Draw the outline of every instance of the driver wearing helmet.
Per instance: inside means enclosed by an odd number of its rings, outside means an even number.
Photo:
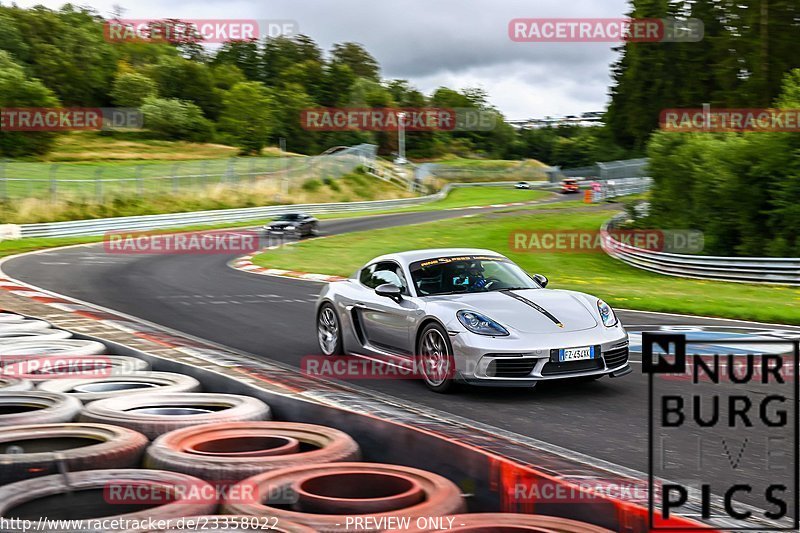
[[[470,291],[483,289],[488,282],[484,276],[484,269],[480,263],[481,262],[474,262],[469,265],[458,279],[458,285],[467,286]]]

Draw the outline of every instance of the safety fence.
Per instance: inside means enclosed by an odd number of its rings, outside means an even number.
[[[708,256],[668,253],[638,248],[614,239],[609,230],[616,228],[626,215],[617,215],[601,227],[602,247],[607,254],[634,267],[662,274],[680,277],[751,283],[764,283],[800,285],[800,258],[733,257],[717,256]]]
[[[338,178],[360,166],[371,167],[377,152],[377,145],[363,144],[351,147],[341,147],[318,156],[242,157],[224,159],[126,164],[120,163],[43,163],[0,160],[0,199],[12,199],[34,198],[56,200],[80,200],[93,199],[100,203],[111,197],[156,195],[201,190],[214,186],[249,187],[271,181],[280,189],[286,190],[293,185],[309,179]]]
[[[489,182],[487,183],[449,184],[437,193],[421,197],[385,200],[352,202],[308,204],[294,204],[246,208],[135,216],[46,223],[26,224],[15,226],[15,231],[8,230],[6,234],[14,238],[47,237],[95,236],[114,231],[135,231],[233,223],[263,220],[283,214],[297,212],[306,212],[314,214],[331,214],[389,209],[418,206],[444,198],[454,188],[470,186],[485,186],[489,187],[510,186],[509,182]],[[545,182],[536,186],[546,186]]]

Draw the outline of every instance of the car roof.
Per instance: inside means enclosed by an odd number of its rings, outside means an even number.
[[[413,262],[442,257],[446,257],[468,255],[488,255],[496,257],[504,257],[503,255],[494,251],[486,249],[468,248],[437,248],[433,249],[421,249],[383,255],[373,259],[365,264],[371,264],[378,261],[395,261],[405,266]]]

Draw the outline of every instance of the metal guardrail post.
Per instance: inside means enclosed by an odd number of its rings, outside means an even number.
[[[6,174],[7,163],[7,159],[0,159],[0,198],[4,199],[8,199],[8,190]]]
[[[103,203],[103,183],[101,178],[103,170],[101,166],[95,170],[95,195],[97,203]]]
[[[228,165],[226,170],[225,181],[230,183],[234,180],[235,176],[235,158],[229,158]]]
[[[201,162],[201,168],[197,183],[198,188],[202,188],[206,183],[206,179],[208,175],[208,160]]]
[[[179,166],[179,163],[177,163],[173,166],[172,175],[172,193],[177,194],[179,189],[178,176],[177,174]]]
[[[57,186],[56,175],[58,167],[57,163],[51,166],[49,177],[49,193],[51,202],[55,202],[57,198]]]
[[[143,189],[142,166],[138,165],[135,169],[135,178],[136,182],[137,192],[139,196],[143,196],[144,191]]]

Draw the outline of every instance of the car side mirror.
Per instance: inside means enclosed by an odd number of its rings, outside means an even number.
[[[549,282],[548,278],[546,276],[539,274],[534,274],[533,279],[543,288],[545,288]]]
[[[378,286],[375,290],[376,294],[380,296],[387,297],[396,300],[400,300],[402,297],[402,291],[401,287],[391,283],[385,283]]]

